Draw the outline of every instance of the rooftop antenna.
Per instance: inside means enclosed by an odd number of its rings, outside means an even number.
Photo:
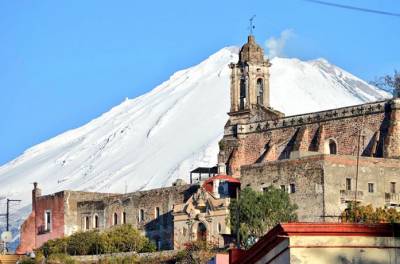
[[[253,29],[255,29],[254,20],[256,16],[257,15],[253,15],[249,20],[249,25],[248,30],[249,28],[249,34],[252,35],[253,35]]]

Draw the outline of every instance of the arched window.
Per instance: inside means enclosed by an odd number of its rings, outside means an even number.
[[[197,231],[197,240],[200,241],[206,241],[207,239],[207,231],[206,227],[203,223],[199,223]]]
[[[332,138],[328,138],[330,139],[325,140],[324,147],[324,154],[329,154],[334,155],[338,153],[338,146],[336,140]]]
[[[240,98],[239,107],[241,110],[244,109],[246,102],[246,81],[244,77],[243,76],[240,80]]]
[[[89,216],[86,216],[84,220],[85,220],[85,230],[89,230],[90,228],[89,224],[90,224]]]
[[[263,79],[259,78],[258,80],[257,78],[257,85],[256,83],[257,93],[257,103],[261,105],[263,105],[264,89],[264,84]]]
[[[113,216],[113,225],[117,225],[118,223],[118,214],[115,212]]]
[[[126,212],[123,212],[122,215],[122,224],[126,224]]]
[[[93,228],[97,228],[95,229],[99,228],[99,218],[97,214],[93,216]]]
[[[222,227],[221,223],[218,223],[218,233],[221,233],[222,231]]]
[[[330,140],[329,143],[329,154],[337,154],[337,146],[335,141],[334,140]]]

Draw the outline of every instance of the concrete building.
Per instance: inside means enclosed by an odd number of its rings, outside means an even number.
[[[360,263],[377,263],[394,264],[400,262],[400,253],[399,226],[388,224],[369,225],[353,224],[313,223],[288,223],[278,225],[270,231],[247,251],[235,249],[230,252],[230,264],[246,263],[265,264],[277,264],[281,263],[288,264],[315,263],[325,264],[332,263],[352,263],[356,264]]]

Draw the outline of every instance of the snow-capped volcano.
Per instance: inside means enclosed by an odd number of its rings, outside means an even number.
[[[177,178],[188,179],[190,169],[200,166],[214,166],[217,160],[218,142],[222,136],[230,103],[230,70],[227,64],[238,61],[237,48],[224,48],[196,66],[177,72],[166,81],[151,91],[134,99],[128,99],[101,116],[81,127],[64,133],[29,149],[16,159],[0,167],[0,199],[17,197],[23,199],[22,205],[29,205],[30,199],[31,183],[37,181],[45,194],[65,189],[108,192],[117,192],[132,191],[170,185]],[[304,62],[297,59],[274,58],[272,61],[270,87],[272,107],[289,115],[328,109],[388,98],[389,94],[370,85],[347,72],[322,59]]]

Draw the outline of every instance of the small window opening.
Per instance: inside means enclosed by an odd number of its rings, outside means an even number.
[[[143,222],[144,220],[144,211],[145,210],[141,209],[139,211],[139,222]]]
[[[263,105],[264,88],[264,86],[263,79],[259,78],[261,79],[257,79],[257,102],[259,105]]]
[[[123,212],[122,215],[122,224],[126,224],[127,223],[126,220],[126,212]]]
[[[368,191],[369,193],[373,193],[374,191],[374,184],[372,183],[368,183]]]
[[[351,182],[351,178],[346,178],[346,190],[350,191],[352,189]]]
[[[329,153],[332,154],[337,154],[337,146],[335,141],[334,140],[330,140],[329,143]]]
[[[155,209],[155,217],[157,220],[160,216],[160,209],[161,208],[157,207]]]
[[[118,223],[118,214],[115,212],[113,216],[113,225],[117,225]]]
[[[295,193],[296,192],[295,183],[294,185],[293,183],[289,185],[289,192],[291,193]]]
[[[396,193],[396,182],[391,182],[390,185],[390,192],[392,193]]]
[[[49,210],[48,209],[45,213],[45,231],[46,231],[50,232],[52,227],[51,216],[51,211]]]
[[[85,219],[85,230],[89,230],[90,228],[90,223],[89,216],[86,216]]]
[[[99,228],[99,219],[98,215],[94,215],[93,227],[95,228]]]

